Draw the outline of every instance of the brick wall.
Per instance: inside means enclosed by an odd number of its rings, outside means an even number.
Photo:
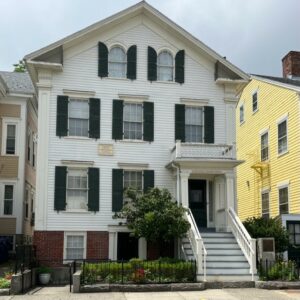
[[[108,259],[108,253],[109,243],[108,232],[92,231],[88,232],[87,233],[87,250],[86,255],[87,259]]]
[[[293,76],[300,77],[300,52],[295,51],[291,51],[282,59],[283,73],[283,77]]]
[[[37,258],[42,264],[47,265],[58,265],[62,262],[63,258],[64,231],[35,231],[33,238],[33,243],[36,247],[36,254]],[[45,262],[50,261],[51,262]]]

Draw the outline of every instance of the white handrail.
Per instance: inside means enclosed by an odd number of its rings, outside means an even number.
[[[191,211],[188,208],[186,214],[186,219],[187,219],[191,226],[188,232],[188,236],[192,249],[195,258],[197,263],[197,273],[199,274],[203,273],[203,280],[206,281],[206,260],[207,252],[205,248],[204,243],[197,226]]]
[[[252,276],[252,281],[254,280],[254,276],[256,273],[256,240],[251,238],[251,237],[244,226],[235,212],[232,208],[228,208],[227,212],[228,214],[228,224],[231,228],[232,232],[236,239],[240,247],[249,263],[250,267],[250,272]]]

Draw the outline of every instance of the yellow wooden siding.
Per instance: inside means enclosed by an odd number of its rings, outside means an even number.
[[[0,156],[0,179],[16,179],[18,176],[18,163],[19,159],[18,156]]]
[[[237,185],[238,213],[242,220],[248,217],[261,215],[261,188],[269,188],[270,192],[270,213],[273,217],[279,214],[279,209],[278,184],[284,181],[290,180],[289,189],[289,213],[300,213],[300,165],[299,152],[300,148],[299,119],[299,97],[296,92],[257,80],[252,80],[244,90],[242,94],[236,110],[237,138],[237,157],[241,160],[245,160],[245,163],[237,167]],[[268,169],[265,169],[263,179],[251,166],[260,161],[260,132],[264,129],[269,129],[269,154]],[[277,119],[288,113],[287,125],[288,137],[288,153],[278,156],[277,130]],[[252,113],[252,93],[258,90],[258,112]],[[245,121],[241,126],[239,119],[240,111],[240,107],[244,102],[244,111]]]
[[[16,234],[16,218],[0,218],[0,234],[3,235],[11,235]]]

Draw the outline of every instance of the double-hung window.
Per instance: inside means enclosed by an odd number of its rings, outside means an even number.
[[[240,120],[240,124],[242,124],[244,121],[244,105],[243,103],[240,107],[240,115],[239,116]]]
[[[70,99],[69,104],[69,136],[79,136],[88,137],[89,125],[89,105],[87,100],[79,99]]]
[[[286,152],[287,150],[287,121],[285,118],[285,120],[279,123],[278,126],[278,154],[281,154]]]
[[[262,217],[268,219],[269,219],[269,191],[264,191],[266,192],[262,192],[261,196],[262,204]]]
[[[261,161],[265,161],[269,159],[269,136],[268,132],[265,132],[265,133],[261,135]]]
[[[289,234],[289,241],[291,245],[299,246],[300,244],[300,225],[299,221],[287,221],[287,227]]]
[[[16,152],[16,125],[14,124],[7,124],[7,128],[6,143],[6,154],[14,155]]]
[[[142,191],[143,187],[143,175],[142,171],[124,171],[124,188],[132,188]]]
[[[141,103],[127,103],[125,102],[124,104],[123,121],[124,139],[141,140],[142,140],[143,136],[143,104]]]
[[[258,93],[256,92],[254,92],[252,96],[252,111],[255,112],[258,110]]]
[[[186,106],[185,109],[185,140],[186,142],[197,143],[203,143],[204,141],[204,117],[203,108],[201,107],[192,107]]]
[[[126,78],[126,68],[127,64],[126,59],[126,54],[124,50],[120,47],[117,46],[112,48],[109,52],[108,57],[108,73],[109,77],[124,78]]]
[[[173,57],[171,53],[167,51],[163,50],[158,56],[157,61],[157,76],[159,81],[173,81],[173,72],[174,66]]]
[[[84,259],[85,257],[85,252],[86,236],[84,233],[78,234],[80,233],[65,233],[65,260]]]
[[[12,215],[13,213],[13,206],[14,190],[14,186],[12,185],[5,185],[4,188],[4,209],[3,214],[6,215]]]
[[[66,202],[68,211],[69,210],[87,210],[88,196],[88,180],[87,169],[68,169],[67,176],[67,197]]]
[[[288,186],[283,187],[279,188],[279,214],[285,214],[289,213],[289,193]]]

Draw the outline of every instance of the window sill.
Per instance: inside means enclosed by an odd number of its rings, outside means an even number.
[[[19,157],[19,155],[17,154],[7,154],[3,153],[2,155],[1,153],[1,156],[8,157]]]
[[[7,215],[1,214],[3,215],[0,215],[1,218],[16,218],[16,216],[14,215]]]
[[[246,123],[244,122],[246,121],[241,121],[243,122],[240,122],[240,126],[241,126]]]
[[[119,142],[124,143],[139,143],[141,144],[146,143],[150,143],[149,141],[139,140],[132,140],[128,139],[124,139],[122,140],[118,140]]]
[[[173,81],[167,81],[158,80],[154,81],[150,81],[153,82],[167,84],[177,84],[177,82]]]
[[[257,109],[251,113],[253,114],[251,115],[255,115],[259,110],[260,109]]]
[[[133,81],[133,80],[126,77],[113,77],[107,76],[109,77],[104,77],[101,79],[107,79],[107,80],[111,79],[114,80],[129,81]]]
[[[79,136],[78,136],[66,136],[62,137],[65,139],[76,140],[94,140],[90,138],[89,137]]]
[[[84,210],[68,210],[64,211],[59,211],[63,214],[92,214],[95,212]]]
[[[277,158],[279,158],[289,153],[289,150],[287,150],[277,155]]]

